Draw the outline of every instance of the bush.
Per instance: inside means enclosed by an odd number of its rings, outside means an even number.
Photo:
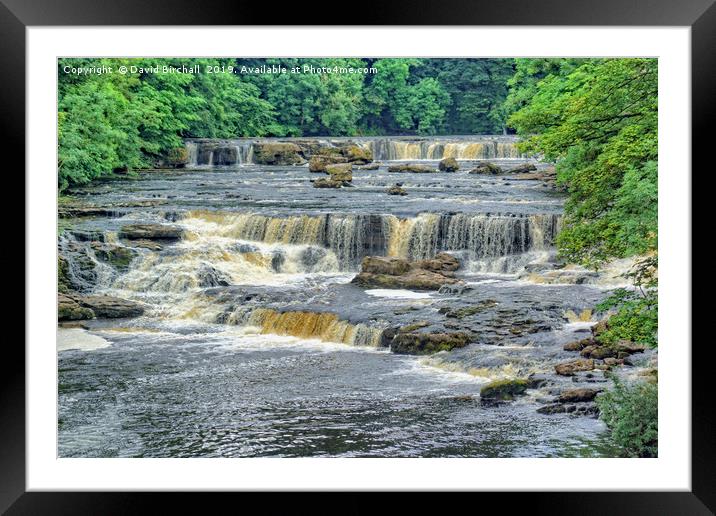
[[[601,418],[611,431],[611,437],[614,443],[621,449],[624,456],[629,457],[658,457],[658,387],[656,382],[648,381],[630,384],[626,384],[613,376],[614,388],[598,397],[597,401],[601,414]]]

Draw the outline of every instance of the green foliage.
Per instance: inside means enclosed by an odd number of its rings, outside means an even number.
[[[613,376],[614,388],[598,396],[596,401],[601,413],[601,418],[611,431],[611,437],[615,444],[620,447],[624,456],[629,457],[658,457],[658,388],[656,382],[648,381],[627,385]]]
[[[637,291],[631,291],[624,289],[616,289],[606,300],[595,307],[601,311],[615,308],[616,312],[609,317],[608,323],[609,327],[598,336],[597,340],[605,344],[612,344],[625,340],[644,344],[654,348],[657,347],[658,313],[658,299],[656,291],[650,290],[643,294]]]
[[[585,61],[566,60],[559,62],[540,60],[518,64],[518,72],[526,76],[514,82],[525,85],[511,92],[507,102],[510,108],[530,100],[508,118],[508,123],[528,138],[522,147],[528,152],[540,152],[547,159],[556,162],[558,181],[568,189],[569,197],[566,203],[564,227],[557,242],[562,258],[595,267],[609,259],[645,253],[656,248],[657,210],[657,61],[653,59],[594,59]],[[537,80],[529,80],[526,69],[534,71]]]
[[[604,300],[595,307],[597,311],[614,311],[608,321],[608,328],[597,336],[597,340],[605,344],[614,344],[622,340],[626,340],[643,344],[654,348],[658,346],[657,336],[658,324],[657,257],[651,256],[639,261],[627,276],[632,279],[637,287],[637,290],[616,289]]]
[[[260,92],[255,86],[242,82],[234,74],[218,73],[150,73],[145,70],[159,66],[218,66],[231,64],[232,60],[210,59],[61,59],[59,63],[58,142],[59,191],[71,185],[83,184],[98,178],[107,177],[120,170],[128,172],[149,167],[159,158],[165,157],[171,150],[183,146],[183,137],[212,137],[259,136],[267,133],[275,117],[273,107],[259,96]],[[75,75],[61,72],[65,66],[98,67],[104,65],[116,70],[125,65],[129,71],[125,74],[116,73]]]

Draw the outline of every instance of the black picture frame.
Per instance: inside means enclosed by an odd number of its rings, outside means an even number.
[[[588,26],[691,26],[692,132],[693,169],[711,161],[710,126],[713,120],[716,86],[716,0],[518,0],[496,1],[444,0],[440,2],[382,0],[361,3],[357,18],[361,25],[497,25],[538,26],[561,25]],[[324,5],[286,4],[216,0],[191,1],[183,0],[125,0],[118,2],[91,0],[66,0],[62,2],[47,0],[0,0],[0,69],[4,72],[0,84],[3,140],[5,148],[12,148],[21,159],[18,168],[24,164],[25,130],[25,31],[28,26],[147,25],[289,25],[305,20],[314,25],[342,25],[345,19],[339,4]],[[692,488],[691,492],[527,493],[474,493],[466,503],[484,505],[486,496],[501,505],[500,497],[508,496],[510,509],[522,506],[531,513],[568,514],[713,514],[716,509],[716,456],[714,452],[714,405],[711,398],[710,377],[712,341],[693,341],[692,348]],[[147,507],[149,495],[141,493],[25,493],[25,356],[21,347],[6,341],[0,397],[0,510],[9,514],[107,514],[138,512]],[[188,509],[186,495],[174,493],[154,494],[165,510],[178,505]],[[374,509],[374,505],[353,493],[353,503],[344,507],[357,513]],[[313,505],[303,498],[291,502],[293,512]],[[212,509],[204,495],[201,502],[204,514]],[[698,270],[699,257],[694,256],[692,270]],[[415,496],[412,503],[423,505],[422,496]],[[692,172],[683,170],[685,181]],[[9,260],[3,258],[4,266],[10,268]],[[225,495],[217,502],[226,503]],[[33,273],[25,268],[25,276]]]

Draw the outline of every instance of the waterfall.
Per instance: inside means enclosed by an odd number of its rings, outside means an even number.
[[[480,260],[488,258],[496,258],[538,250],[545,250],[551,245],[558,231],[561,217],[557,215],[539,215],[521,216],[509,214],[423,214],[411,219],[400,219],[389,215],[388,222],[390,237],[387,255],[416,259],[430,258],[440,251],[466,251],[469,260]]]
[[[377,161],[411,160],[438,160],[449,157],[462,160],[501,159],[516,159],[528,157],[517,150],[517,138],[512,136],[492,135],[475,135],[477,136],[421,138],[399,137],[370,137],[324,139],[312,138],[250,139],[188,139],[185,143],[189,156],[189,167],[216,166],[234,166],[254,163],[254,144],[270,142],[276,143],[285,142],[294,143],[300,147],[302,154],[308,158],[319,149],[349,143],[353,143],[370,150]]]
[[[355,324],[340,319],[336,314],[328,312],[286,311],[282,312],[265,308],[258,308],[251,311],[245,321],[236,321],[261,328],[261,332],[282,335],[288,335],[308,339],[314,338],[324,341],[342,343],[351,345],[376,347],[380,345],[382,329],[370,327],[364,324]]]
[[[406,160],[437,160],[450,157],[460,160],[503,159],[515,159],[527,157],[518,150],[515,137],[476,136],[453,140],[442,139],[430,140],[410,140],[394,138],[377,138],[363,143],[372,151],[375,160],[383,161]]]
[[[282,217],[276,217],[247,213],[228,213],[205,211],[195,211],[189,213],[186,223],[191,224],[192,220],[207,221],[215,225],[209,228],[198,226],[197,230],[201,232],[208,231],[219,236],[270,244],[307,245],[319,246],[330,250],[335,256],[342,270],[356,269],[362,257],[372,254],[379,255],[385,254],[387,237],[383,232],[383,217],[379,215],[355,215],[327,214],[311,216],[307,215]]]
[[[363,257],[370,255],[390,256],[417,259],[429,258],[442,251],[463,251],[468,260],[485,260],[520,254],[532,251],[547,251],[559,230],[561,216],[552,214],[525,215],[503,214],[443,214],[427,213],[404,219],[389,215],[356,215],[330,214],[277,217],[247,213],[234,213],[207,211],[192,211],[183,222],[195,235],[227,237],[232,239],[288,246],[309,246],[312,250],[308,259],[305,250],[301,254],[293,251],[294,259],[307,265],[316,255],[316,247],[329,250],[336,260],[340,270],[355,270]]]
[[[59,259],[64,262],[64,272],[70,287],[81,292],[90,292],[96,288],[108,287],[117,275],[115,269],[109,265],[99,260],[90,242],[81,241],[69,234],[64,234],[58,241],[58,251]]]
[[[216,166],[233,166],[253,163],[253,141],[233,140],[188,140],[184,143],[188,153],[188,166],[193,167]]]

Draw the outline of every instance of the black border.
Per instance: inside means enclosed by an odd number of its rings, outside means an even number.
[[[26,26],[100,25],[290,25],[299,20],[315,25],[342,25],[347,21],[357,21],[364,25],[484,25],[691,26],[692,35],[692,134],[693,170],[704,167],[703,174],[713,173],[711,126],[716,110],[716,0],[507,0],[501,1],[431,0],[364,0],[349,10],[338,3],[318,4],[213,0],[63,0],[0,0],[0,115],[3,147],[20,157],[19,167],[24,167],[25,115],[25,30]],[[487,499],[510,509],[522,508],[536,514],[714,514],[716,506],[716,467],[713,386],[708,383],[713,373],[711,354],[713,338],[692,343],[692,492],[547,493],[478,493],[454,502],[464,502],[480,511]],[[142,512],[158,501],[166,512],[173,506],[191,509],[187,493],[25,493],[25,356],[17,341],[6,337],[0,391],[0,510],[9,514],[120,514]],[[344,504],[341,511],[356,514],[380,508],[362,496],[352,493],[350,503]],[[292,499],[290,512],[320,512],[323,506],[334,512],[338,507],[325,504],[318,505],[302,496]],[[248,509],[258,496],[246,494],[212,496],[214,503],[236,502],[236,496],[242,496],[241,506],[234,505],[234,510]],[[205,514],[213,509],[206,495],[196,495],[194,500]],[[412,494],[411,503],[425,507],[423,494]],[[706,258],[694,255],[693,270],[705,270],[697,266]],[[11,271],[9,260],[3,252],[2,265]],[[590,475],[575,463],[575,474]],[[275,505],[266,508],[272,513],[282,508]],[[706,316],[704,308],[695,307],[699,315]],[[680,171],[686,180],[691,177],[689,171]],[[24,183],[13,194],[24,193]],[[402,504],[403,510],[413,509],[409,505]]]

